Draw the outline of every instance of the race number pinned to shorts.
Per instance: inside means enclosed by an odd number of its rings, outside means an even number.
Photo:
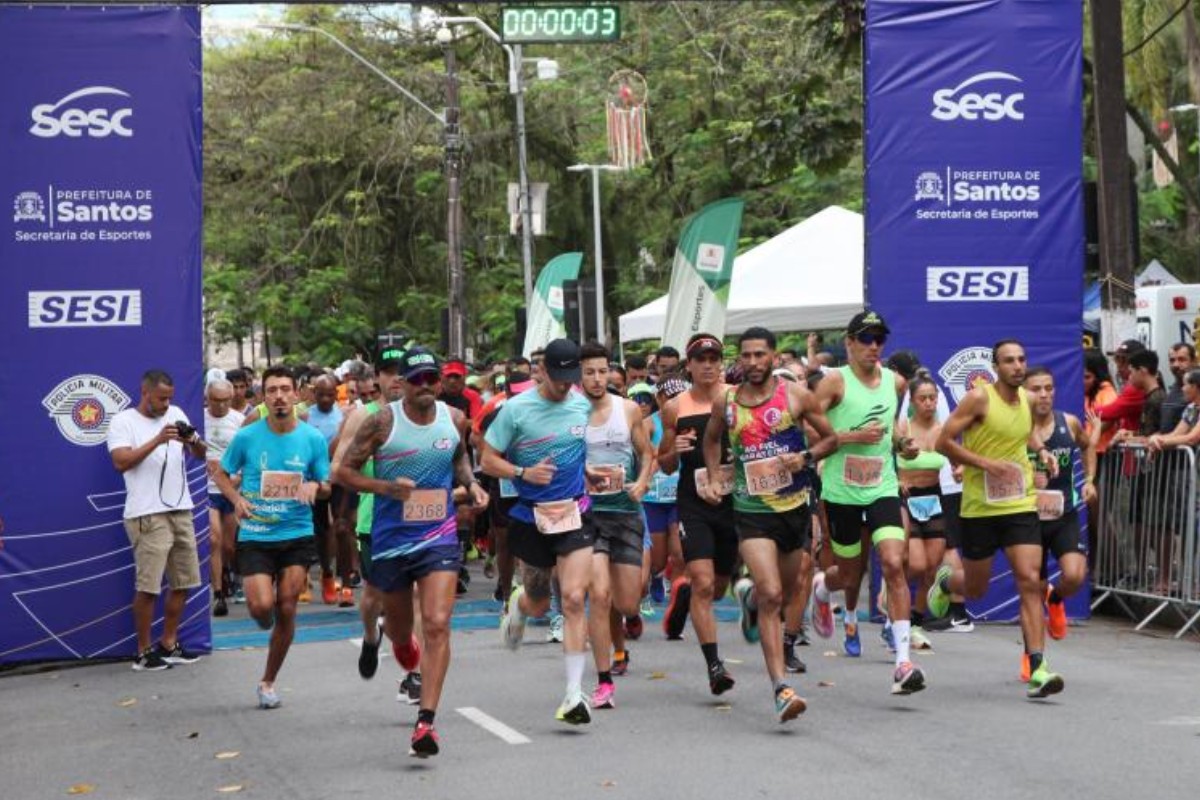
[[[266,470],[261,473],[260,494],[264,500],[297,500],[303,478],[301,472]]]
[[[1014,477],[998,478],[985,471],[984,473],[985,495],[987,503],[996,504],[1010,502],[1024,499],[1026,495],[1026,488],[1024,472],[1019,470]]]
[[[924,495],[922,496],[911,496],[907,498],[906,504],[910,514],[915,521],[923,523],[943,514],[940,495]]]
[[[408,523],[439,522],[446,519],[448,510],[448,495],[446,489],[413,489],[410,494],[409,499],[403,502],[403,521]]]
[[[499,481],[499,487],[500,497],[506,499],[518,497],[518,493],[514,483],[511,479],[501,478]]]
[[[676,502],[679,479],[678,472],[670,475],[660,473],[654,474],[654,484],[655,496],[659,502],[666,503],[671,503]]]
[[[595,496],[617,495],[624,490],[625,482],[625,469],[623,465],[617,464],[588,464],[584,467],[588,494]]]
[[[868,488],[878,487],[882,484],[884,464],[884,458],[880,456],[847,455],[844,460],[843,471],[843,480],[845,485],[849,487]]]
[[[724,464],[719,467],[717,487],[720,496],[727,496],[733,493],[734,487],[734,468],[732,464]],[[706,492],[709,484],[709,480],[707,468],[697,468],[694,474],[697,492]]]
[[[1046,521],[1059,519],[1064,514],[1065,500],[1062,490],[1037,490],[1036,495],[1036,503],[1039,519]]]
[[[773,494],[792,485],[793,481],[792,473],[785,466],[782,458],[777,456],[767,458],[743,462],[746,478],[748,495],[759,496]]]
[[[536,528],[541,534],[554,535],[568,533],[582,528],[581,512],[577,501],[572,499],[539,503],[535,504],[533,509]]]

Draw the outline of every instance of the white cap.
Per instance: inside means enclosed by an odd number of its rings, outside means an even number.
[[[207,386],[215,381],[222,380],[226,380],[226,375],[225,371],[219,368],[212,368],[207,371],[205,379],[205,386]]]

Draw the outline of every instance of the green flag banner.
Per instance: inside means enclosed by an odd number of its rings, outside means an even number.
[[[534,350],[542,348],[553,339],[565,337],[566,331],[563,319],[564,306],[563,289],[564,281],[577,280],[583,259],[583,252],[571,252],[558,255],[545,265],[539,274],[527,313],[527,325],[523,351],[524,356],[528,358]]]
[[[706,206],[688,222],[680,238],[675,254],[669,292],[668,308],[662,342],[683,351],[689,337],[698,332],[710,333],[719,338],[724,335],[729,288],[740,229],[744,204],[741,199],[725,199]]]

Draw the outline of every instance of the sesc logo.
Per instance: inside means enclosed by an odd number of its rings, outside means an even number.
[[[973,91],[963,93],[964,89],[979,83],[999,81],[1022,83],[1021,79],[1009,73],[992,71],[977,74],[964,81],[954,88],[936,90],[933,95],[934,109],[930,115],[941,121],[953,121],[957,119],[995,121],[1006,119],[1024,120],[1024,112],[1017,106],[1026,99],[1023,91],[1005,95],[998,91],[983,93]]]
[[[128,93],[115,88],[102,86],[90,86],[71,93],[52,104],[42,104],[34,106],[31,115],[34,124],[28,131],[34,135],[43,138],[53,138],[62,135],[76,139],[85,135],[91,138],[103,138],[113,135],[128,138],[133,136],[133,131],[125,124],[133,114],[132,108],[127,107],[115,109],[99,108],[86,109],[70,106],[73,102],[83,98],[98,95],[112,95],[125,98],[131,97]]]

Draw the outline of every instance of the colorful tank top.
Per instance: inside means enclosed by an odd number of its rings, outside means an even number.
[[[963,435],[963,446],[980,457],[1007,461],[1021,468],[1021,478],[1016,481],[996,480],[977,467],[965,464],[961,516],[965,518],[989,517],[1036,511],[1036,498],[1031,465],[1027,456],[1027,444],[1032,428],[1032,415],[1024,388],[1018,389],[1017,402],[1010,405],[1001,398],[993,385],[984,386],[988,396],[988,410],[982,422],[968,429]]]
[[[594,472],[598,469],[611,472],[611,477],[602,488],[589,483],[589,491],[595,512],[628,513],[638,513],[641,506],[630,498],[625,488],[637,478],[638,467],[633,448],[631,432],[624,404],[621,399],[611,394],[605,394],[609,404],[608,418],[599,426],[588,424],[585,434],[587,447],[586,466]]]
[[[822,500],[857,506],[866,506],[883,497],[898,497],[898,484],[893,456],[893,430],[898,404],[894,372],[881,367],[879,383],[873,388],[866,387],[857,377],[849,365],[838,369],[843,378],[844,390],[841,402],[829,409],[827,416],[834,430],[840,433],[862,429],[876,422],[883,428],[883,436],[876,444],[844,444],[825,460],[822,478]]]
[[[734,510],[744,513],[775,513],[792,510],[809,503],[810,475],[808,469],[792,472],[785,468],[778,456],[785,453],[798,453],[807,449],[805,436],[790,412],[788,400],[788,383],[775,379],[775,390],[767,400],[755,407],[737,403],[737,390],[732,387],[726,389],[726,418],[728,437],[735,467]]]
[[[1055,410],[1053,414],[1054,426],[1051,435],[1043,442],[1058,462],[1058,475],[1052,478],[1047,475],[1046,489],[1062,492],[1067,511],[1079,505],[1079,497],[1075,490],[1075,482],[1074,467],[1078,453],[1078,446],[1067,423],[1064,412]],[[1044,472],[1045,468],[1035,454],[1027,453],[1035,472]]]
[[[417,486],[409,500],[405,502],[384,494],[376,497],[372,529],[372,558],[378,560],[414,553],[432,546],[457,544],[455,505],[453,501],[454,456],[461,439],[447,405],[437,401],[434,422],[424,425],[416,424],[407,417],[401,400],[389,404],[393,417],[392,431],[387,441],[375,454],[375,472],[378,479],[392,481],[402,477],[411,479]]]

